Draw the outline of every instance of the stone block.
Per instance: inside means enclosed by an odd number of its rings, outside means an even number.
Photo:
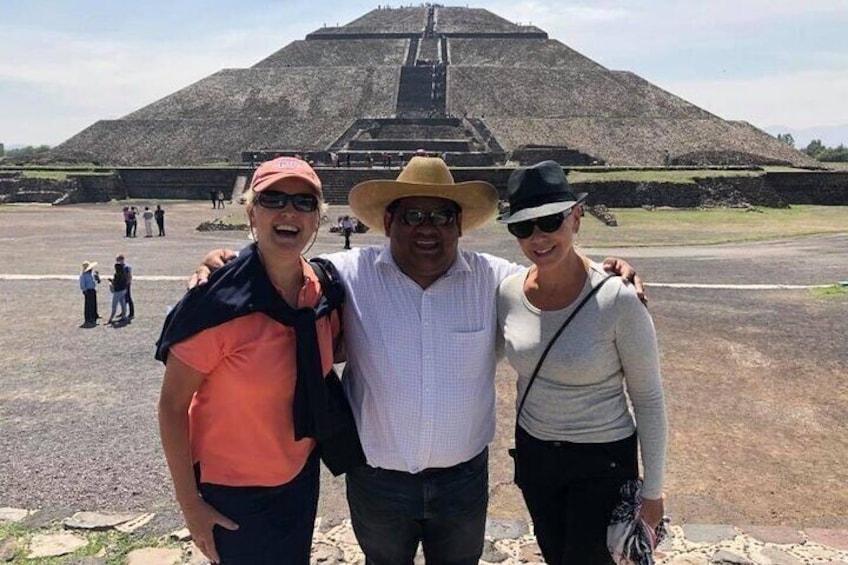
[[[686,539],[692,542],[699,543],[717,543],[733,539],[738,534],[733,526],[725,525],[693,524],[687,524],[682,527]]]
[[[816,528],[807,528],[805,532],[809,540],[818,544],[844,551],[848,551],[848,530],[835,530]]]
[[[487,519],[486,524],[486,536],[494,540],[511,539],[516,539],[528,533],[529,529],[526,522],[511,520]]]
[[[803,536],[800,532],[793,528],[787,527],[753,526],[750,525],[746,526],[740,526],[739,529],[745,534],[759,541],[766,543],[785,545],[799,544],[805,541]]]
[[[126,564],[129,565],[179,565],[182,560],[182,552],[178,549],[156,548],[144,548],[132,551],[128,554]]]
[[[61,533],[59,534],[38,534],[33,537],[30,543],[30,550],[28,554],[29,559],[60,556],[72,553],[88,545],[88,541],[86,539],[71,533]]]

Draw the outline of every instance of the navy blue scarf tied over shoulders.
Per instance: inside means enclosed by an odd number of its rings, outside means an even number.
[[[365,461],[351,411],[338,377],[332,369],[325,377],[322,367],[316,321],[341,307],[344,297],[344,289],[332,264],[323,259],[313,259],[311,263],[323,286],[323,293],[315,308],[291,308],[280,296],[268,277],[255,244],[239,253],[238,258],[212,273],[207,284],[190,290],[166,317],[161,335],[156,344],[156,359],[166,364],[170,347],[204,330],[252,313],[263,313],[279,323],[294,328],[296,339],[296,377],[293,407],[294,434],[296,441],[310,436],[318,442],[322,458],[329,469],[337,475]]]

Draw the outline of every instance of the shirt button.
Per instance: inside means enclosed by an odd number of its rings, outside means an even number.
[[[556,447],[560,447],[562,446],[561,442],[557,441],[556,441],[552,444]]]
[[[616,462],[611,462],[610,465],[611,468],[616,468],[617,466]]]

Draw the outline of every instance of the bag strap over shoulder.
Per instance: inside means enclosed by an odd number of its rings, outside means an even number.
[[[594,287],[590,291],[575,308],[550,340],[539,359],[531,376],[527,387],[525,390],[516,413],[516,426],[518,426],[518,419],[529,392],[550,349],[568,325],[582,308],[600,289],[605,283],[616,275],[608,275]]]
[[[339,274],[335,266],[328,260],[320,257],[316,257],[309,260],[309,264],[313,269],[321,285],[323,294],[329,303],[330,311],[336,311],[339,325],[339,332],[333,349],[335,354],[342,343],[344,333],[343,318],[341,310],[344,304],[345,298],[345,290]]]

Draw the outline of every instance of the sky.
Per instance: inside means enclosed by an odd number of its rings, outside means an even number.
[[[115,0],[0,0],[0,143],[7,145],[56,145],[101,119],[117,119],[224,68],[245,68],[325,25],[344,25],[378,6],[377,2],[310,0],[252,0],[245,2],[214,0],[145,0],[138,2]],[[629,71],[725,119],[743,120],[772,133],[791,132],[799,149],[815,137],[832,147],[848,140],[848,0],[639,0],[551,1],[501,0],[442,4],[484,8],[508,20],[540,27],[549,35],[608,68]],[[389,2],[389,6],[413,5]]]

